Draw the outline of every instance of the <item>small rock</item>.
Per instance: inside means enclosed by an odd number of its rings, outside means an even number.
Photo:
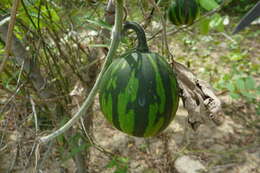
[[[199,171],[206,170],[205,168],[200,161],[194,159],[189,156],[182,156],[176,159],[175,164],[174,164],[176,171],[177,169],[178,173],[199,173]]]
[[[21,136],[20,132],[16,131],[12,131],[14,132],[9,136],[9,140],[13,142],[16,142],[21,140],[22,134]]]
[[[228,44],[224,42],[222,42],[219,46],[222,48],[227,48],[228,46]]]

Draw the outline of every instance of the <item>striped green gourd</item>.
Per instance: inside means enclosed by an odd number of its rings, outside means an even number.
[[[191,25],[199,15],[199,6],[196,0],[175,0],[170,6],[168,9],[168,17],[171,22],[175,25],[179,26],[182,25]]]
[[[177,111],[179,100],[179,90],[175,75],[170,65],[166,62],[165,58],[155,53],[150,52],[148,48],[144,31],[142,27],[136,23],[132,22],[127,22],[124,26],[124,31],[132,29],[136,32],[138,40],[138,44],[137,48],[131,50],[113,61],[104,74],[100,89],[99,98],[101,110],[108,121],[117,129],[127,134],[139,137],[145,137],[154,136],[166,128],[173,119]]]

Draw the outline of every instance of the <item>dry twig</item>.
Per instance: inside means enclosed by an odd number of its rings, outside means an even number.
[[[5,64],[7,60],[11,53],[12,39],[13,31],[15,23],[17,10],[19,5],[20,0],[14,0],[14,1],[11,12],[11,17],[9,25],[8,30],[6,41],[5,51],[6,55],[3,60],[3,61],[0,66],[0,74],[3,71]]]

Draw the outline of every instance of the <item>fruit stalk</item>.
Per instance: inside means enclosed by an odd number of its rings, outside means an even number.
[[[124,34],[127,30],[131,29],[135,31],[137,35],[138,43],[137,48],[136,46],[137,51],[142,52],[149,52],[149,50],[146,39],[145,33],[143,29],[140,25],[135,22],[132,22],[126,21],[123,28],[123,32]]]

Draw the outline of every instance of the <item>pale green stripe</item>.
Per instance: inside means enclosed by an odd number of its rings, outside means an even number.
[[[121,130],[129,134],[132,134],[134,130],[134,111],[132,110],[127,110],[127,104],[130,102],[134,102],[136,99],[138,90],[139,82],[137,78],[135,78],[135,71],[132,71],[131,74],[128,84],[125,86],[127,86],[124,91],[121,92],[118,96],[118,114],[120,126]]]
[[[108,100],[105,99],[105,94],[103,94],[101,100],[102,104],[101,102],[102,106],[101,107],[103,110],[103,112],[105,116],[111,124],[113,122],[112,119],[112,96],[110,93],[108,96]]]
[[[156,85],[156,93],[158,97],[159,95],[160,100],[159,109],[159,113],[163,113],[164,111],[166,100],[165,92],[164,90],[162,78],[161,79],[157,64],[156,63],[151,56],[152,55],[148,55],[148,58],[150,62],[151,63],[155,73]]]
[[[122,66],[122,63],[124,63],[124,60],[122,59],[118,60],[114,60],[117,62],[112,62],[114,63],[110,66],[111,70],[111,73],[110,71],[112,77],[116,72],[117,74],[118,69]]]
[[[105,74],[105,75],[109,75],[111,77],[115,80],[112,80],[106,79],[109,80],[107,85],[106,88],[108,90],[109,90],[116,87],[116,82],[117,78],[113,76],[116,74],[114,73],[117,73],[119,68],[120,68],[122,63],[121,62],[117,62],[120,60],[116,60],[116,62],[113,62],[113,65],[112,63],[108,70],[109,70],[111,71],[107,71]],[[107,73],[109,72],[110,74],[110,75]]]
[[[148,112],[149,121],[147,127],[145,131],[144,136],[150,136],[152,134],[156,132],[154,128],[155,122],[158,112],[158,105],[156,104],[151,104],[153,105],[149,105],[149,114]]]
[[[124,69],[126,67],[127,63],[128,62],[124,61],[123,62],[121,65],[121,69]]]
[[[162,116],[157,123],[153,125],[153,126],[152,130],[148,131],[144,134],[144,137],[147,137],[156,135],[159,131],[163,125],[164,123],[164,119]]]
[[[131,102],[134,102],[135,101],[137,97],[139,84],[139,80],[135,77],[136,73],[134,69],[131,74],[131,76],[128,84],[126,89],[126,93],[128,93],[130,95],[131,99],[130,98]]]
[[[127,105],[129,101],[129,94],[124,92],[118,95],[118,118],[121,130],[126,133],[132,134],[134,127],[134,111],[132,110],[127,110]]]

